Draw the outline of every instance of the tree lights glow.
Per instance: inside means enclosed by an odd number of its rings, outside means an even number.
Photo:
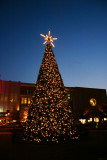
[[[41,143],[47,143],[51,142],[56,143],[64,141],[69,141],[70,139],[74,139],[78,138],[76,135],[76,130],[74,126],[74,121],[71,110],[71,106],[70,106],[68,101],[68,97],[65,91],[64,85],[60,74],[59,71],[58,66],[53,53],[51,43],[48,43],[45,50],[43,59],[41,64],[37,81],[35,86],[35,90],[32,99],[30,107],[28,112],[28,116],[26,124],[25,138],[25,142],[26,141]],[[50,35],[49,33],[48,36]]]

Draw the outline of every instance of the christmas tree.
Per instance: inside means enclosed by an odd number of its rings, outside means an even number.
[[[52,50],[53,43],[52,43],[55,38],[50,37],[50,31],[47,37],[42,34],[46,41],[44,43],[49,42],[46,44],[46,48],[45,50],[43,59],[41,64],[37,81],[35,87],[34,96],[33,94],[31,105],[29,109],[27,121],[26,123],[25,140],[28,141],[40,143],[41,142],[45,143],[48,142],[52,142],[56,143],[64,141],[69,141],[69,140],[77,138],[76,135],[76,131],[74,126],[74,122],[71,110],[71,107],[68,101],[67,93],[65,91],[64,85],[62,80],[54,54]]]

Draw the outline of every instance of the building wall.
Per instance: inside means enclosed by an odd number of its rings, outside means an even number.
[[[20,82],[5,81],[1,80],[0,81],[0,112],[6,112],[8,110],[12,111],[10,112],[16,111],[18,107],[19,97],[19,92]]]
[[[104,89],[87,88],[79,87],[65,87],[65,91],[66,91],[68,95],[68,99],[70,103],[72,112],[73,112],[74,118],[78,120],[80,117],[84,115],[84,114],[89,112],[93,106],[90,103],[90,99],[92,98],[96,99],[96,106],[93,107],[95,108],[96,108],[101,111],[104,111],[102,110],[105,102],[106,94],[106,90]],[[27,116],[28,109],[30,105],[29,103],[28,105],[28,98],[32,99],[32,93],[30,96],[29,91],[31,90],[33,94],[35,88],[35,84],[30,84],[22,83],[21,88],[22,93],[20,95],[20,116],[21,114],[20,118],[22,119]],[[26,104],[22,104],[21,101],[22,98],[26,98],[27,99]]]
[[[97,110],[101,111],[102,113],[103,111],[103,107],[105,102],[106,96],[106,91],[105,89],[101,89],[89,88],[76,87],[72,90],[74,90],[74,106],[75,110],[74,115],[76,114],[77,118],[79,119],[81,116],[86,114],[94,108]],[[96,100],[96,105],[94,106],[91,105],[90,101],[92,98]]]
[[[28,112],[29,107],[31,102],[32,96],[35,89],[35,84],[27,83],[16,82],[8,81],[4,81],[0,80],[0,112],[5,112],[8,110],[10,111],[12,119],[19,119],[22,121],[24,121],[26,119]],[[105,105],[106,94],[106,90],[104,89],[87,88],[77,87],[65,87],[65,89],[68,95],[68,99],[70,103],[73,114],[75,119],[79,119],[84,114],[89,112],[93,106],[90,103],[90,99],[93,98],[96,100],[96,105],[93,107],[95,108],[101,111],[102,109],[102,112]]]
[[[29,106],[30,106],[33,93],[35,89],[35,84],[27,83],[21,83],[20,86],[20,93],[19,100],[19,104],[20,108],[19,106],[20,110],[20,119],[21,121],[25,121],[27,117],[28,113]]]
[[[20,82],[18,82],[6,81],[0,80],[0,112],[6,112],[4,113],[9,112],[10,112],[12,119],[14,119],[18,118],[17,116],[17,112],[19,109],[19,94],[20,86]]]

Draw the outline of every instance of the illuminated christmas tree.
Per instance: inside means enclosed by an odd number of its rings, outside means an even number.
[[[26,124],[25,140],[28,141],[40,143],[52,142],[56,143],[64,141],[69,141],[69,140],[77,138],[76,135],[76,131],[74,126],[74,122],[71,110],[71,107],[68,101],[68,99],[61,76],[59,72],[58,66],[53,53],[52,48],[54,45],[52,42],[57,39],[51,37],[49,31],[48,35],[45,36],[41,34],[45,39],[46,40],[44,43],[49,42],[46,44],[46,48],[45,50],[43,59],[40,68],[38,78],[36,84],[35,89],[30,108],[29,107],[28,118]]]

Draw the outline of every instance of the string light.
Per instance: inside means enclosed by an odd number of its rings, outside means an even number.
[[[71,106],[69,104],[66,92],[65,91],[64,85],[59,71],[58,66],[53,53],[51,43],[48,43],[45,50],[44,55],[40,69],[37,81],[35,87],[34,96],[33,94],[31,105],[29,109],[28,116],[26,124],[26,130],[24,140],[26,141],[30,141],[39,143],[48,142],[57,143],[61,141],[67,141],[69,137],[69,139],[75,139],[79,136],[76,136],[76,129],[73,125],[73,121],[74,121],[71,110]],[[48,33],[48,36],[50,36],[50,33]],[[49,41],[52,42],[51,38]]]
[[[44,37],[45,41],[43,44],[46,44],[48,42],[49,43],[50,42],[51,43],[53,47],[55,47],[53,43],[53,40],[57,40],[57,38],[52,38],[52,36],[50,36],[50,32],[49,30],[48,35],[39,34],[43,37]],[[49,51],[49,53],[50,53],[50,52]],[[47,65],[47,64],[46,63],[46,65]]]

